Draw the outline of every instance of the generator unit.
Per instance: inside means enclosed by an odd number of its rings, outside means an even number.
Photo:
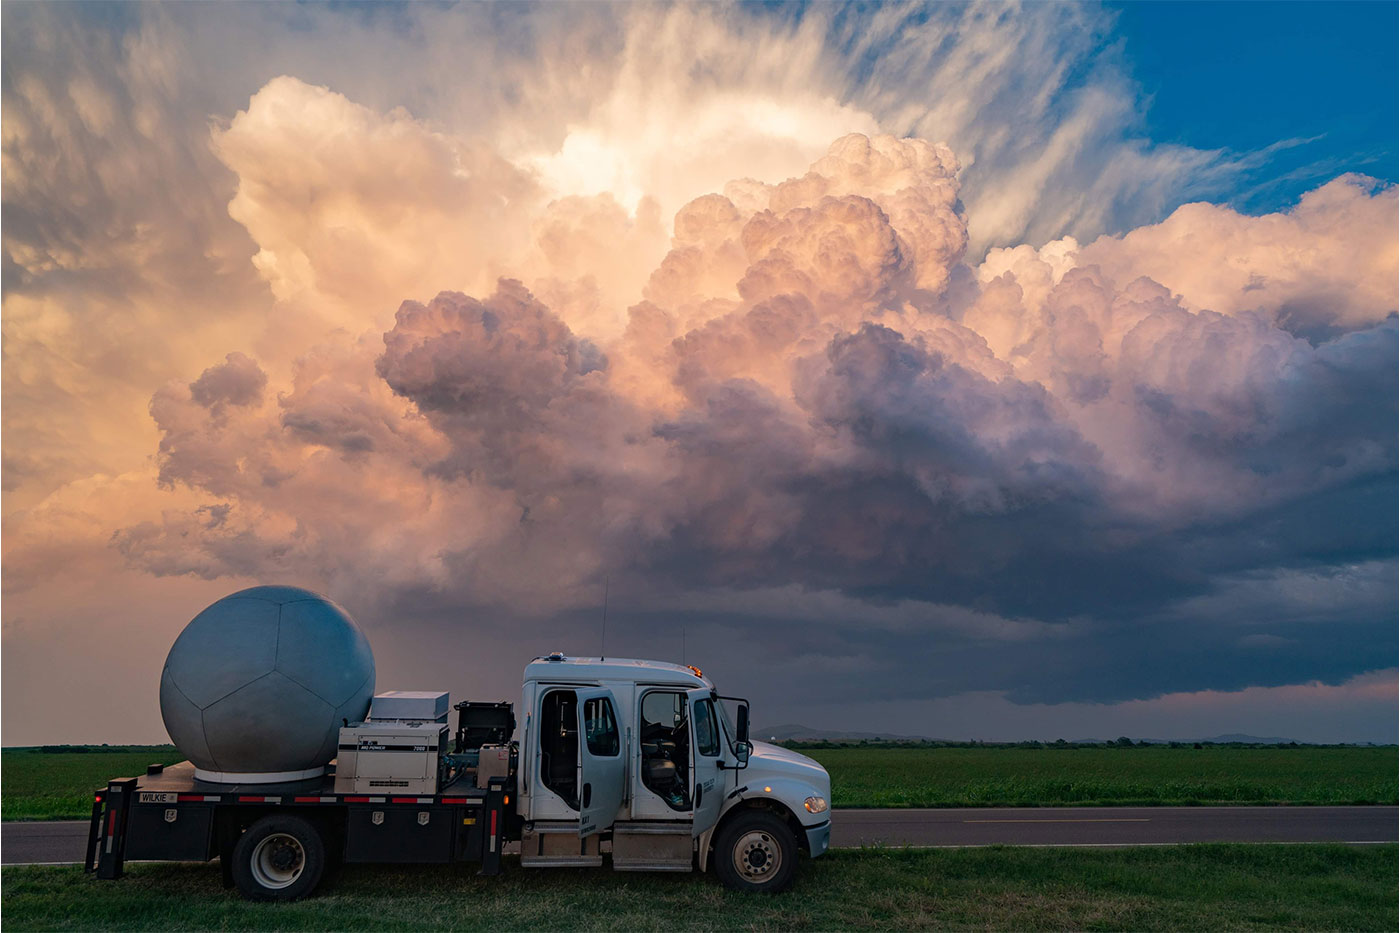
[[[374,794],[395,793],[432,795],[438,792],[441,757],[448,740],[448,726],[445,722],[393,721],[371,721],[342,727],[340,732],[334,788],[337,794]]]

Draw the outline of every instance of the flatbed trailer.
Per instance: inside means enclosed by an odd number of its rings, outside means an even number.
[[[189,761],[165,767],[153,764],[143,776],[112,780],[94,796],[84,869],[103,879],[120,878],[127,860],[200,861],[220,860],[225,884],[235,886],[237,869],[258,870],[249,859],[234,857],[240,842],[251,848],[262,842],[263,831],[296,838],[299,823],[313,829],[317,840],[298,839],[301,863],[277,868],[278,851],[267,851],[265,876],[295,882],[306,872],[312,888],[329,860],[347,863],[478,863],[482,875],[501,874],[501,853],[506,841],[519,838],[519,826],[507,778],[492,778],[487,789],[471,786],[463,779],[433,795],[371,795],[334,793],[334,775],[290,784],[215,784],[198,780]]]

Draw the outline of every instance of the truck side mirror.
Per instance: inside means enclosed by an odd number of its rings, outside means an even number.
[[[751,744],[749,740],[749,709],[747,704],[740,704],[737,709],[735,754],[739,759],[740,768],[746,765],[752,750]]]

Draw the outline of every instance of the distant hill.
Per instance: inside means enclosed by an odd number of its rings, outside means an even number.
[[[924,735],[910,735],[888,732],[868,732],[819,729],[799,724],[783,724],[760,728],[756,727],[751,730],[751,735],[761,741],[826,741],[835,742],[882,741],[951,741]],[[1236,733],[1230,733],[1204,738],[1171,740],[1155,738],[1135,738],[1134,742],[1150,744],[1167,744],[1172,741],[1182,742],[1258,744],[1288,744],[1296,740],[1280,737],[1267,737]],[[1105,738],[1085,738],[1072,740],[1072,744],[1100,744],[1113,741],[1117,737]],[[1053,742],[1053,738],[1040,741]],[[1313,744],[1301,742],[1296,744]]]
[[[1180,739],[1139,738],[1133,740],[1140,744],[1168,744],[1173,741],[1179,742],[1191,742],[1225,744],[1231,743],[1246,744],[1289,744],[1296,741],[1291,739],[1278,737],[1264,737],[1245,734],[1233,733],[1204,738]],[[1097,742],[1113,741],[1110,739],[1083,739],[1074,741],[1078,744],[1091,744]],[[1300,742],[1296,744],[1314,744]]]

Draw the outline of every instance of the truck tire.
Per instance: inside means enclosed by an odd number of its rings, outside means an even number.
[[[239,839],[233,850],[232,872],[235,885],[246,898],[257,901],[293,901],[309,895],[319,884],[326,866],[325,845],[316,827],[301,817],[285,815],[270,815],[257,820]]]
[[[783,819],[769,811],[756,809],[736,816],[723,827],[718,836],[714,856],[717,875],[727,888],[739,891],[776,893],[787,889],[794,879],[797,867],[798,845],[792,830]]]

